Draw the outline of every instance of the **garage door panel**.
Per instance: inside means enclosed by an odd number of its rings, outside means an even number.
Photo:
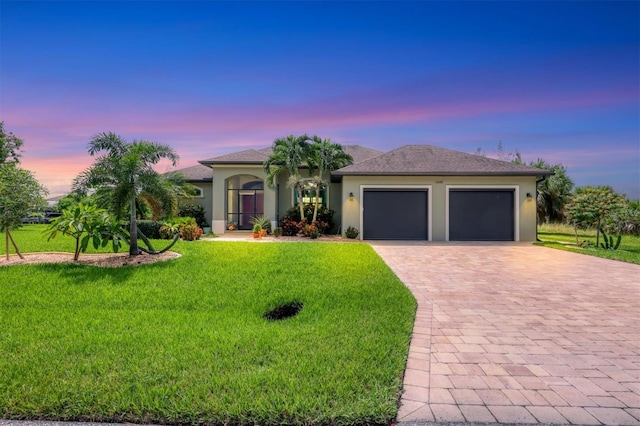
[[[451,190],[449,194],[449,240],[454,241],[514,241],[514,190]]]
[[[380,190],[365,190],[363,196],[363,238],[368,239],[391,240],[428,240],[428,191]]]

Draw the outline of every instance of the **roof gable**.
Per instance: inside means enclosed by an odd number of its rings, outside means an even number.
[[[548,171],[523,165],[429,145],[406,145],[391,151],[332,172],[336,176],[353,175],[513,175],[526,175],[539,176],[553,174]]]

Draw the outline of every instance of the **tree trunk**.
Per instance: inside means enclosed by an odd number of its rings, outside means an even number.
[[[131,195],[130,206],[130,246],[129,255],[139,255],[140,253],[138,246],[137,228],[136,215],[136,210],[135,193]]]
[[[599,218],[598,220],[597,226],[596,241],[596,249],[600,247],[599,244],[600,228],[600,224],[601,222]]]
[[[297,185],[298,199],[298,204],[300,212],[301,220],[301,221],[305,219],[304,210],[304,203],[302,197],[302,188],[300,184]]]
[[[317,184],[316,189],[313,218],[312,219],[312,223],[315,223],[317,219],[318,208],[319,204],[319,200],[321,187],[320,184]]]
[[[77,237],[76,240],[74,255],[73,261],[77,261],[79,260],[80,250],[80,237]]]
[[[6,234],[7,232],[7,235],[11,241],[16,251],[16,252],[20,259],[24,259],[24,257],[19,250],[19,249],[12,236],[9,230],[7,228]],[[7,255],[8,253],[8,246],[7,248]]]
[[[6,259],[8,262],[9,258],[9,233],[8,229],[6,230],[5,231],[6,249]]]
[[[576,241],[576,246],[579,246],[578,235],[577,223],[576,225],[574,222],[574,229]]]

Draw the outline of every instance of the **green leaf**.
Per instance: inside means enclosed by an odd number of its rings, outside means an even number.
[[[86,236],[82,238],[80,246],[82,252],[86,252],[86,250],[88,246],[90,238],[89,234],[88,236],[87,234]]]

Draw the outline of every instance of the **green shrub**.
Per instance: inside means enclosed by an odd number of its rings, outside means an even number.
[[[158,239],[162,238],[161,236],[160,229],[163,225],[163,222],[159,221],[149,220],[138,220],[137,223],[138,228],[147,238],[154,239]]]
[[[295,236],[300,232],[299,226],[299,222],[294,220],[291,216],[285,215],[280,222],[280,227],[282,231],[282,235],[287,236]]]
[[[259,215],[254,217],[250,220],[250,222],[253,226],[254,232],[256,232],[255,230],[256,226],[259,226],[258,232],[263,229],[268,230],[270,230],[270,219],[267,217],[263,215]]]
[[[205,214],[205,210],[203,206],[196,204],[190,203],[181,206],[178,213],[180,217],[189,217],[194,218],[196,222],[199,227],[208,227],[209,225],[206,219]]]
[[[345,236],[350,239],[354,239],[358,237],[359,233],[359,230],[356,228],[352,226],[350,226],[346,229],[345,234]]]
[[[319,207],[316,220],[316,224],[322,234],[330,233],[334,226],[333,217],[335,213],[334,211],[326,207]],[[289,221],[300,223],[301,221],[300,213],[298,208],[290,208],[284,215],[283,222],[287,217]],[[307,223],[311,223],[313,217],[314,205],[305,205],[304,209],[305,219]]]
[[[317,239],[320,233],[318,227],[314,224],[309,224],[304,226],[303,231],[302,231],[305,236],[310,238],[311,239]]]
[[[188,241],[192,241],[200,239],[201,235],[203,234],[203,230],[195,223],[187,223],[179,226],[179,230],[180,234],[182,240]]]
[[[282,235],[282,231],[283,232],[281,227],[276,227],[273,231],[273,233],[274,237],[278,238],[279,237]]]
[[[199,239],[203,233],[203,229],[199,227],[194,218],[190,217],[178,217],[176,218],[171,218],[165,222],[161,229],[161,238],[167,239],[172,238],[176,231],[180,233],[181,240],[191,241]]]

